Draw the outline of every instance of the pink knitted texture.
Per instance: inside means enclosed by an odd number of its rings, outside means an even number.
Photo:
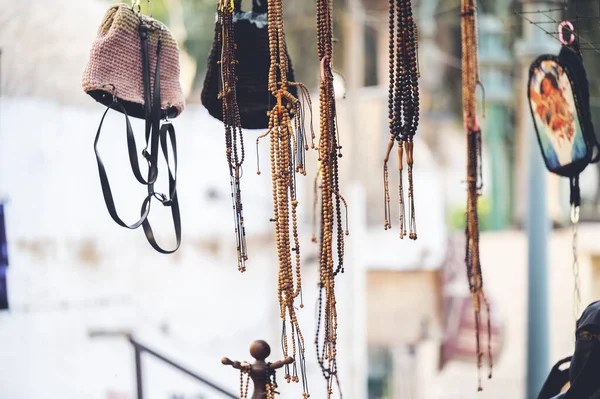
[[[139,31],[140,17],[127,4],[120,4],[109,8],[98,31],[98,35],[92,46],[89,61],[84,71],[82,85],[85,92],[96,90],[102,90],[112,93],[112,88],[106,86],[113,84],[116,88],[116,96],[120,99],[144,105],[144,97],[140,38]],[[185,106],[185,100],[179,80],[180,73],[179,54],[178,46],[171,33],[164,24],[144,16],[142,17],[150,27],[148,46],[150,61],[151,87],[153,87],[156,64],[156,51],[159,34],[162,42],[160,58],[160,78],[161,108],[165,110],[175,106],[178,115],[182,112]],[[157,25],[162,27],[160,33]]]

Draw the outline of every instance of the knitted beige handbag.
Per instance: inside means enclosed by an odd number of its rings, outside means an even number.
[[[132,7],[126,4],[111,6],[106,13],[98,31],[98,35],[92,47],[88,64],[84,72],[82,84],[84,91],[106,106],[112,104],[114,94],[124,106],[129,116],[142,119],[146,117],[144,104],[149,103],[149,90],[143,90],[154,85],[154,77],[148,72],[156,70],[157,58],[160,57],[160,77],[161,117],[175,118],[184,110],[185,102],[179,79],[180,74],[179,51],[177,43],[168,28],[160,22],[136,12]],[[144,60],[142,48],[146,40],[148,60]],[[156,55],[159,39],[161,43],[160,55]],[[144,81],[149,77],[149,82]]]
[[[111,217],[118,225],[133,230],[142,226],[147,239],[153,248],[162,253],[173,253],[178,249],[181,241],[181,222],[176,187],[177,155],[174,126],[165,119],[177,117],[184,109],[184,97],[179,81],[179,52],[177,44],[169,30],[161,23],[140,13],[131,6],[121,4],[110,7],[105,15],[91,50],[89,61],[84,72],[82,85],[85,92],[107,107],[101,120],[94,143],[101,185],[106,206]],[[98,150],[98,143],[106,115],[111,109],[124,114],[129,158],[132,171],[137,181],[147,187],[147,197],[143,200],[139,220],[132,224],[125,223],[117,213],[106,171]],[[165,206],[171,208],[177,244],[174,250],[164,250],[158,245],[148,219],[152,199],[157,199]],[[145,147],[141,152],[145,160],[141,163],[149,165],[146,179],[142,174],[134,135],[129,116],[145,119]],[[158,157],[160,151],[167,163],[169,194],[155,193],[154,186],[158,176]],[[168,147],[169,142],[172,149],[174,166],[169,163]]]

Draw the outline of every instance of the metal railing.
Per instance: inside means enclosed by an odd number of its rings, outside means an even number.
[[[125,336],[134,348],[134,356],[136,376],[136,399],[144,399],[144,382],[142,366],[142,354],[145,353],[159,360],[173,368],[220,393],[226,397],[234,399],[238,399],[238,396],[210,381],[206,378],[192,371],[170,359],[160,354],[154,350],[136,340],[131,333],[125,332],[109,332],[98,331],[94,332],[90,332],[90,337],[107,336]]]

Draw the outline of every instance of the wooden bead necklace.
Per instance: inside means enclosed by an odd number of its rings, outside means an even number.
[[[320,133],[318,146],[320,167],[317,178],[321,179],[320,257],[320,280],[319,305],[315,344],[317,349],[317,359],[327,383],[327,398],[332,397],[334,380],[342,396],[337,371],[337,330],[338,326],[335,291],[335,277],[344,271],[344,236],[349,234],[347,226],[347,204],[339,192],[338,158],[341,158],[336,112],[336,106],[333,82],[333,74],[331,66],[333,61],[333,0],[317,0],[317,31],[318,43],[317,48],[321,66],[320,99]],[[341,204],[346,208],[346,230],[342,228]],[[317,204],[318,184],[315,180],[315,209]],[[334,252],[334,242],[337,242],[337,266]],[[315,233],[312,241],[317,241]]]
[[[395,142],[398,142],[399,198],[399,212],[400,238],[404,238],[407,233],[403,183],[404,155],[406,155],[408,182],[408,235],[410,239],[417,240],[414,199],[413,174],[413,140],[417,130],[419,120],[418,53],[418,31],[412,15],[412,6],[409,0],[389,0],[389,74],[388,117],[390,133],[390,139],[384,161],[384,204],[385,218],[384,229],[391,229],[391,219],[389,184],[388,161]]]
[[[223,121],[225,129],[226,155],[229,168],[236,238],[238,265],[238,269],[242,272],[246,271],[247,250],[240,183],[240,179],[242,175],[242,166],[245,157],[244,144],[239,110],[236,93],[236,48],[233,21],[234,4],[233,0],[219,0],[217,27],[220,31],[218,37],[221,57],[219,63],[221,70],[221,80],[219,97],[222,101]]]
[[[482,186],[481,182],[482,150],[481,132],[476,115],[476,88],[479,83],[479,78],[477,50],[477,25],[475,0],[461,0],[461,31],[462,53],[462,94],[464,121],[464,126],[467,136],[467,183],[468,189],[466,231],[466,262],[467,276],[474,306],[476,333],[476,341],[478,376],[478,391],[482,391],[480,370],[482,365],[481,334],[481,311],[483,307],[487,313],[489,372],[489,379],[492,375],[491,328],[490,307],[484,292],[479,249],[479,226],[477,205]]]
[[[304,121],[304,102],[291,95],[289,88],[296,85],[310,107],[308,89],[300,83],[287,81],[289,62],[286,54],[282,0],[269,0],[267,6],[270,64],[268,86],[277,101],[272,110],[268,113],[269,118],[268,131],[256,139],[257,151],[260,139],[269,136],[272,186],[273,208],[274,215],[271,220],[275,225],[275,235],[279,266],[278,289],[278,299],[280,306],[280,316],[282,320],[282,349],[285,357],[292,356],[295,360],[290,367],[286,363],[284,379],[288,382],[303,382],[303,398],[309,398],[306,376],[304,339],[298,321],[294,303],[297,297],[302,298],[300,246],[297,225],[297,203],[296,172],[305,175],[305,152],[309,147],[305,136]],[[290,340],[292,346],[290,355],[289,346]],[[260,174],[260,163],[256,174]],[[292,125],[292,117],[297,118]],[[298,307],[303,308],[302,301]]]
[[[266,394],[265,399],[275,399],[275,395],[280,393],[276,391],[278,387],[276,380],[276,374],[274,370],[270,367],[272,363],[267,363],[266,371],[266,381],[268,381],[266,385]]]
[[[252,367],[249,363],[243,362],[240,368],[240,399],[246,399],[248,396],[250,377],[252,371]]]

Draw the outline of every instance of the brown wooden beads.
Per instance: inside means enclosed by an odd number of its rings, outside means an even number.
[[[348,228],[343,229],[341,206],[347,207],[346,202],[340,194],[338,168],[338,160],[342,155],[339,141],[332,67],[333,59],[333,0],[317,0],[317,43],[318,56],[321,63],[320,104],[320,133],[318,146],[320,167],[319,174],[321,180],[320,257],[320,285],[318,318],[315,344],[317,348],[317,359],[327,383],[327,398],[332,395],[334,381],[340,389],[337,373],[337,312],[335,290],[335,277],[344,270],[344,236],[348,234]],[[317,242],[316,233],[312,240]],[[315,181],[315,194],[318,186]]]
[[[384,199],[385,221],[384,226],[386,230],[391,228],[391,216],[389,186],[388,162],[394,143],[398,142],[399,198],[399,214],[400,238],[404,238],[407,233],[407,223],[409,239],[417,239],[414,199],[413,168],[413,139],[418,127],[419,118],[418,55],[418,34],[416,24],[413,18],[411,2],[406,0],[389,0],[389,70],[388,115],[390,134],[390,140],[384,160]],[[405,207],[403,181],[404,159],[406,159],[408,178],[408,209]],[[408,224],[406,215],[408,210]]]
[[[467,136],[467,190],[468,194],[466,216],[466,268],[469,285],[473,300],[475,315],[478,379],[478,390],[482,391],[480,371],[482,364],[481,337],[481,312],[483,307],[487,313],[488,327],[488,352],[490,372],[488,379],[492,374],[491,329],[490,307],[484,292],[479,249],[479,226],[477,204],[481,189],[481,131],[477,119],[476,88],[479,83],[479,77],[477,47],[477,33],[476,0],[461,0],[461,31],[462,53],[462,95],[464,119],[464,126]]]
[[[300,87],[300,92],[309,104],[308,90],[300,83],[287,81],[289,62],[286,55],[282,0],[269,0],[267,6],[270,65],[268,85],[271,92],[277,101],[272,110],[268,112],[269,120],[267,132],[256,140],[257,147],[261,138],[269,137],[273,204],[273,216],[271,220],[275,226],[275,235],[279,266],[278,277],[278,299],[280,306],[280,316],[282,320],[282,349],[285,357],[291,356],[296,360],[290,365],[286,364],[284,377],[287,382],[303,382],[303,398],[309,397],[306,379],[304,339],[297,319],[295,301],[302,294],[300,245],[297,224],[297,210],[298,204],[296,182],[296,172],[305,175],[305,152],[309,148],[305,137],[303,101],[293,96],[288,89],[292,86]],[[274,393],[275,386],[268,391]],[[256,173],[260,174],[260,167]]]

